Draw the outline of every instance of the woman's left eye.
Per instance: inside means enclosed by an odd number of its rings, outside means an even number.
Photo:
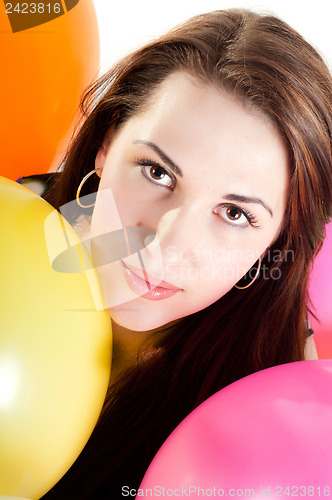
[[[247,227],[250,225],[254,227],[259,227],[256,220],[254,216],[247,211],[235,205],[221,205],[212,211],[217,215],[221,217],[226,222],[231,225],[239,227]]]
[[[168,189],[174,190],[175,185],[176,181],[175,177],[167,170],[156,162],[151,160],[135,160],[133,162],[139,166],[142,174],[146,179],[155,184],[160,186],[170,188]]]

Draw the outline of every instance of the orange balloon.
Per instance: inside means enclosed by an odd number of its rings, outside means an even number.
[[[15,180],[21,176],[49,172],[60,142],[67,134],[72,124],[82,92],[98,73],[100,56],[99,39],[97,20],[92,0],[81,0],[77,2],[43,2],[44,8],[50,5],[54,8],[60,5],[64,13],[47,22],[21,31],[13,32],[9,19],[10,15],[6,14],[4,3],[0,1],[0,29],[1,35],[0,54],[1,68],[0,91],[1,95],[0,142],[1,157],[0,166],[0,174]],[[17,2],[12,2],[13,9]],[[30,3],[22,5],[38,5]]]

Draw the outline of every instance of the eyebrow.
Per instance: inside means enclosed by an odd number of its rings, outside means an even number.
[[[136,140],[132,143],[137,144],[142,144],[146,145],[154,150],[166,164],[170,167],[173,172],[181,177],[183,177],[183,173],[179,167],[171,160],[167,154],[163,151],[155,144],[151,142],[142,140]]]
[[[231,201],[237,201],[247,203],[254,203],[262,205],[270,214],[272,218],[273,217],[273,213],[271,208],[261,199],[256,197],[250,197],[242,195],[234,194],[228,194],[223,197]]]

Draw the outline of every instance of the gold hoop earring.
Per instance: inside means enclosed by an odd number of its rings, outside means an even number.
[[[254,277],[251,282],[247,285],[242,287],[235,284],[235,288],[240,289],[245,289],[251,286],[257,278],[259,274],[261,267],[261,256],[258,260],[259,263]]]
[[[89,172],[82,180],[79,185],[77,189],[76,196],[76,201],[78,205],[82,208],[89,208],[94,206],[95,204],[95,203],[88,205],[83,205],[80,201],[80,193],[84,184],[88,178],[99,170],[100,170],[100,167]]]

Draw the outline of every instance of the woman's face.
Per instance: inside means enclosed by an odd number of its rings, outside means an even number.
[[[97,255],[108,252],[92,247],[106,306],[115,322],[131,330],[143,331],[152,329],[205,308],[228,292],[264,253],[276,237],[281,225],[287,200],[288,180],[288,159],[287,150],[276,128],[265,116],[253,109],[247,109],[230,94],[203,83],[184,73],[179,72],[171,75],[163,82],[142,112],[130,119],[114,134],[110,130],[96,158],[101,180],[91,225],[91,236],[118,230],[125,226],[136,226],[138,238],[145,227],[153,228],[157,237],[147,239],[141,250],[128,256],[120,255],[121,259],[101,266]],[[246,289],[237,291],[246,295]]]

